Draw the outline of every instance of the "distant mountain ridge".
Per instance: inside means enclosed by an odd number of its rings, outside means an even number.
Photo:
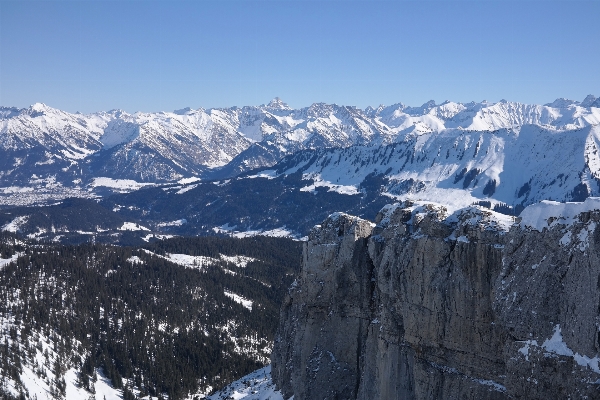
[[[343,148],[354,146],[376,146],[405,141],[412,137],[454,129],[474,131],[519,130],[525,125],[537,125],[547,130],[558,131],[578,129],[600,123],[600,99],[590,95],[581,102],[563,99],[544,105],[531,105],[507,101],[471,103],[444,102],[440,104],[430,101],[419,107],[410,107],[400,103],[391,106],[361,109],[350,106],[320,103],[294,110],[278,98],[265,105],[211,109],[184,109],[171,112],[143,113],[129,113],[119,110],[89,114],[69,113],[38,103],[23,109],[0,107],[0,149],[4,154],[0,169],[0,186],[30,186],[32,180],[43,180],[57,186],[78,187],[96,177],[108,177],[116,179],[131,179],[143,182],[173,182],[185,177],[226,178],[251,169],[273,165],[285,156],[304,149]]]

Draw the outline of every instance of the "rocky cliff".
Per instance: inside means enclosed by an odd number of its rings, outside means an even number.
[[[404,203],[383,208],[374,224],[345,214],[334,214],[313,230],[305,247],[302,273],[290,290],[281,310],[281,321],[272,356],[273,379],[286,398],[303,399],[407,399],[600,398],[600,332],[600,230],[595,229],[600,222],[600,212],[588,211],[571,218],[545,218],[541,227],[515,223],[511,218],[476,207],[449,212],[441,205]]]

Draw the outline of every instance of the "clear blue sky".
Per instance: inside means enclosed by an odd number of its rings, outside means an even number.
[[[600,1],[250,1],[0,1],[0,105],[24,107],[39,101],[68,111],[90,112],[120,108],[130,112],[263,104],[277,95],[294,107],[302,107],[318,101],[360,106],[398,103],[419,105],[428,100],[478,101],[503,99],[532,103],[547,103],[560,96],[580,100],[588,94],[600,95]]]

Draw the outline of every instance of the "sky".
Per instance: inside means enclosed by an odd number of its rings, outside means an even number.
[[[68,111],[87,113],[118,108],[127,111],[170,111],[186,107],[205,108],[267,104],[276,95],[296,109],[319,101],[362,107],[402,103],[416,107],[432,99],[439,103],[448,100],[460,102],[505,100],[542,104],[560,97],[581,100],[590,93],[600,97],[600,28],[600,1],[487,0],[471,1],[346,1],[342,0],[200,1],[54,1],[0,0],[0,106],[26,107],[37,102]]]

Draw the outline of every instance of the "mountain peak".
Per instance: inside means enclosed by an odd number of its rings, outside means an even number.
[[[557,98],[554,102],[546,104],[545,105],[550,107],[557,108],[566,108],[572,105],[576,105],[578,103],[574,101],[569,99],[563,98]]]
[[[186,108],[175,110],[173,112],[174,114],[181,115],[187,115],[192,114],[197,110],[195,110],[190,107],[184,107]]]
[[[425,103],[419,107],[407,107],[401,110],[404,112],[410,115],[420,115],[428,113],[432,108],[436,107],[436,104],[434,100],[430,100]]]
[[[32,105],[27,109],[22,110],[31,117],[34,118],[38,116],[42,116],[46,114],[47,113],[54,111],[54,109],[50,107],[43,103],[38,102]]]
[[[267,105],[266,107],[269,108],[274,109],[285,110],[289,110],[291,109],[288,104],[282,101],[279,97],[276,97],[270,101]]]
[[[36,102],[28,108],[32,111],[38,112],[42,112],[52,109],[45,104],[40,102]]]
[[[590,94],[581,102],[581,106],[584,107],[591,107],[595,103],[597,99],[596,96]]]

